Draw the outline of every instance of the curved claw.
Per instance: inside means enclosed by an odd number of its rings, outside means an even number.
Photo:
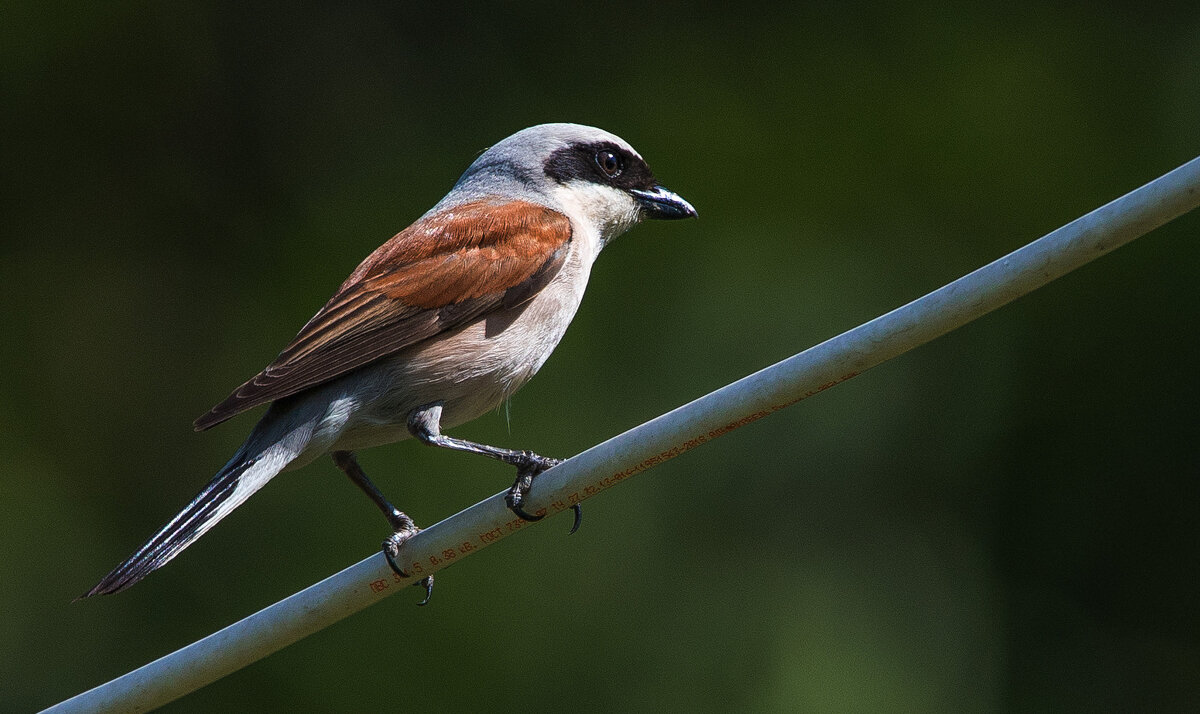
[[[383,541],[382,550],[386,560],[391,569],[398,575],[404,578],[408,578],[409,574],[402,570],[395,559],[395,555],[398,554],[399,545],[392,536]]]
[[[383,541],[382,550],[389,567],[398,575],[406,579],[411,576],[401,568],[396,560],[400,545],[412,535],[411,533],[403,533],[397,532]],[[431,598],[434,579],[430,574],[417,583],[423,586],[426,592],[425,598],[417,606],[423,606],[429,603]]]
[[[522,508],[522,503],[530,487],[533,475],[528,472],[520,472],[517,480],[511,488],[505,498],[506,504],[510,511],[523,520],[530,522],[535,522],[542,519],[545,515],[530,514]]]
[[[431,575],[424,578],[420,583],[420,584],[424,586],[426,593],[425,599],[418,604],[418,606],[424,606],[428,604],[431,599],[434,579],[435,578]]]
[[[544,515],[530,514],[523,509],[519,504],[511,504],[507,507],[516,515],[523,520],[530,522],[535,522],[544,518]]]
[[[571,507],[574,512],[574,521],[568,535],[571,535],[578,531],[582,520],[582,510],[580,504],[575,504]]]

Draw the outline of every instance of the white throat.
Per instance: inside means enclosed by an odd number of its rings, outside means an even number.
[[[590,250],[593,262],[602,249],[610,242],[640,222],[640,210],[636,201],[624,191],[595,183],[583,182],[572,182],[555,187],[553,194],[561,210],[569,217],[576,232],[584,235],[574,235],[572,239],[581,241],[581,249],[585,246]]]

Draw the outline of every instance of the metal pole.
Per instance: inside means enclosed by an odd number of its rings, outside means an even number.
[[[597,445],[540,476],[528,508],[557,513],[666,460],[835,385],[994,310],[1200,205],[1200,162],[1200,157],[1015,251],[904,306]],[[384,596],[453,563],[530,524],[513,517],[499,493],[421,532],[403,546],[399,559],[413,576],[407,580],[393,574],[378,553],[292,596],[188,646],[46,710],[50,712],[137,712],[155,708],[216,680],[372,604]]]

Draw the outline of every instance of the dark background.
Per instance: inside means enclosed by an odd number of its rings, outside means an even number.
[[[924,3],[697,7],[674,2],[567,10],[558,3],[405,9],[399,4],[245,10],[208,4],[90,3],[67,6],[6,2],[0,33],[3,148],[0,379],[0,502],[5,538],[0,554],[0,709],[31,710],[78,693],[214,631],[371,553],[387,529],[373,508],[326,459],[278,479],[162,571],[120,596],[70,603],[179,509],[227,458],[254,422],[250,415],[198,436],[190,421],[267,363],[366,253],[434,204],[481,149],[522,127],[551,120],[595,124],[630,140],[667,184],[699,207],[700,221],[640,226],[604,253],[576,322],[541,374],[511,402],[511,426],[494,414],[457,431],[462,436],[564,456],[915,298],[1200,154],[1200,12],[1193,3],[938,5]],[[568,539],[563,518],[510,539],[442,574],[430,608],[408,590],[172,705],[169,710],[683,710],[956,711],[1189,708],[1200,698],[1200,600],[1197,431],[1200,214],[1192,214],[974,324],[814,398],[668,463],[588,503],[583,531]],[[407,443],[364,453],[365,469],[419,522],[429,524],[507,486],[504,467]]]

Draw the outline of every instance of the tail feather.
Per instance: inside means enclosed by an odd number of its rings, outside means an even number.
[[[279,463],[277,459],[241,458],[234,457],[184,509],[154,535],[130,557],[115,568],[95,586],[82,595],[80,599],[97,595],[112,594],[126,589],[165,564],[202,535],[219,520],[280,471],[287,462]],[[264,469],[273,469],[268,473],[258,473]]]

